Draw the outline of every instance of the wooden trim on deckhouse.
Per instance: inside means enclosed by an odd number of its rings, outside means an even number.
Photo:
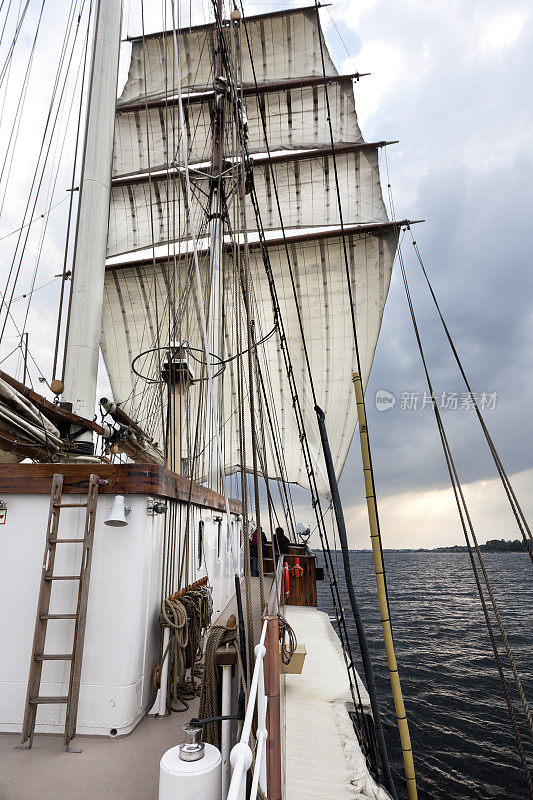
[[[177,500],[186,503],[190,500],[192,505],[220,511],[226,510],[223,496],[212,490],[158,465],[146,463],[119,464],[115,465],[94,463],[86,464],[69,464],[41,463],[39,464],[0,464],[0,495],[17,494],[50,494],[53,475],[57,473],[64,476],[63,492],[70,494],[86,493],[92,472],[109,483],[100,485],[98,492],[108,494],[142,494]],[[241,502],[234,500],[229,500],[230,511],[236,514],[242,514]]]

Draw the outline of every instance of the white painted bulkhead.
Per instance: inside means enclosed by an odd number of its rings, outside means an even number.
[[[125,527],[111,527],[104,524],[115,496],[101,494],[98,499],[77,727],[77,733],[115,736],[129,733],[149,710],[155,698],[152,674],[159,657],[162,558],[165,515],[149,513],[149,497],[145,495],[125,495],[125,505],[131,507]],[[0,732],[19,732],[22,726],[49,506],[49,495],[17,494],[2,497],[7,508],[5,522],[0,528],[0,559],[3,575],[0,585],[0,635],[2,643],[0,665]],[[232,515],[234,554],[226,539],[225,513],[205,508],[192,507],[189,583],[208,575],[212,589],[214,613],[223,609],[234,594],[233,558],[237,557],[242,565],[242,555],[236,548],[241,521]],[[64,697],[68,692],[70,662],[44,662],[40,695]],[[74,620],[49,620],[45,653],[69,653],[72,648]],[[78,583],[57,581],[53,585],[50,613],[75,613]],[[73,575],[80,572],[81,544],[57,544],[55,575]],[[37,714],[36,732],[63,732],[65,705],[41,705]],[[77,538],[83,535],[85,509],[65,509],[61,512],[59,538]],[[85,502],[86,495],[68,495],[68,502]],[[185,503],[181,520],[182,538],[185,525]],[[218,520],[222,527],[220,547],[218,541]]]

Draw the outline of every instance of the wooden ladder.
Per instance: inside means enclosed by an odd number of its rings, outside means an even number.
[[[63,487],[63,475],[55,474],[53,478],[39,594],[22,733],[22,745],[27,749],[32,747],[37,711],[39,704],[66,704],[66,715],[64,735],[64,745],[68,752],[70,743],[75,736],[77,717],[89,588],[99,481],[99,477],[91,473],[86,503],[62,503]],[[45,661],[70,661],[70,676],[67,696],[39,696],[42,668]],[[72,652],[64,654],[45,654],[45,646],[48,622],[54,620],[71,620],[75,620]],[[77,609],[75,613],[49,613],[53,581],[78,581]],[[54,575],[54,566],[57,544],[82,543],[83,547],[80,571],[79,575]],[[60,513],[63,508],[86,508],[83,538],[58,538]]]

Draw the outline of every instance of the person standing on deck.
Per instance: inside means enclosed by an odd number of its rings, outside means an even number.
[[[253,534],[250,543],[250,548],[251,568],[252,576],[259,576],[258,565],[258,546],[261,546],[262,550],[263,558],[265,557],[264,552],[264,545],[269,543],[264,532],[261,527],[260,532],[260,544],[258,541],[258,533],[257,528]]]
[[[258,576],[258,555],[257,532],[257,527],[255,527],[252,536],[250,540],[250,549],[251,571],[251,576]]]
[[[285,534],[283,528],[277,527],[274,534],[273,539],[273,545],[274,555],[276,567],[277,567],[278,560],[280,555],[287,555],[289,552],[290,544],[289,540]]]

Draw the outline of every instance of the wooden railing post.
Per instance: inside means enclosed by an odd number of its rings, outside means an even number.
[[[282,794],[281,749],[280,690],[279,635],[278,616],[263,616],[267,623],[265,642],[266,653],[263,661],[265,692],[267,700],[266,726],[268,732],[266,745],[267,799],[272,800],[281,800]]]

